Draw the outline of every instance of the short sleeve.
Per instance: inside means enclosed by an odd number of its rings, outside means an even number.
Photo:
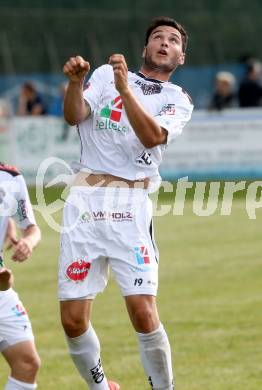
[[[103,92],[103,88],[105,84],[106,79],[108,78],[109,70],[111,68],[113,68],[109,65],[103,65],[95,70],[85,85],[83,95],[85,100],[90,106],[92,112],[93,112],[101,98]]]
[[[19,187],[20,191],[16,193],[17,206],[17,210],[15,214],[13,217],[15,221],[19,228],[23,230],[32,225],[36,225],[36,223],[32,207],[27,188],[25,181],[22,175],[15,177],[19,184]]]
[[[169,102],[163,105],[159,113],[155,117],[155,119],[159,125],[163,128],[167,130],[168,134],[167,141],[167,145],[175,139],[175,138],[181,134],[184,127],[191,117],[193,109],[193,105],[190,100],[187,94],[186,94],[181,91],[180,95],[172,99],[172,97],[169,98]]]

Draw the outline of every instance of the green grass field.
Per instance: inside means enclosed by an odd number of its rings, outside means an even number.
[[[262,297],[261,288],[262,284],[261,229],[262,211],[257,211],[257,220],[249,220],[246,212],[244,199],[236,199],[233,204],[233,211],[231,216],[220,216],[219,212],[209,217],[200,217],[193,214],[192,207],[192,200],[187,200],[184,216],[167,215],[155,218],[156,236],[161,255],[160,264],[160,286],[158,300],[160,315],[168,333],[174,356],[174,363],[176,374],[177,390],[262,390]],[[30,314],[42,363],[42,367],[38,378],[39,390],[76,390],[86,389],[85,384],[76,371],[67,353],[67,349],[60,324],[56,294],[57,261],[59,245],[59,235],[52,231],[37,213],[38,220],[42,229],[43,239],[30,261],[23,264],[12,264],[7,258],[7,264],[13,269],[15,276],[15,286]],[[100,338],[102,346],[102,359],[107,376],[119,382],[124,390],[145,390],[149,388],[139,360],[136,335],[129,323],[124,304],[115,282],[111,280],[105,292],[97,298],[94,310],[93,324]],[[0,388],[3,388],[8,372],[8,367],[0,356]]]

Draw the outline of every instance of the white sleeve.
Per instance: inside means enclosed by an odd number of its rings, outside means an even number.
[[[85,85],[83,94],[84,98],[90,106],[91,110],[92,113],[98,104],[103,92],[103,88],[105,84],[105,82],[108,76],[109,68],[113,68],[109,65],[103,65],[95,70],[88,81]]]
[[[172,100],[169,97],[169,101],[165,104],[163,106],[158,114],[154,117],[158,124],[168,132],[167,143],[168,144],[174,140],[177,136],[181,134],[184,127],[189,120],[190,120],[193,109],[193,106],[190,101],[187,95],[182,92],[180,97]]]
[[[32,207],[27,188],[25,181],[22,175],[20,175],[16,177],[17,182],[18,182],[20,187],[20,191],[16,193],[17,206],[17,210],[14,216],[13,217],[18,227],[23,230],[32,225],[36,225],[36,223]]]

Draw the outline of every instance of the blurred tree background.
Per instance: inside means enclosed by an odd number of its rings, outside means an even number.
[[[0,0],[0,71],[1,75],[25,73],[55,73],[60,72],[64,62],[69,56],[80,54],[90,60],[92,66],[97,66],[107,61],[108,56],[114,52],[120,52],[126,55],[130,68],[136,69],[140,63],[141,53],[143,47],[145,29],[153,16],[166,15],[173,17],[185,26],[189,34],[190,38],[187,56],[187,64],[192,66],[239,62],[247,56],[262,58],[262,48],[260,40],[260,34],[262,15],[262,0],[254,0],[198,0],[171,1],[163,0],[113,0],[109,1],[103,0]]]

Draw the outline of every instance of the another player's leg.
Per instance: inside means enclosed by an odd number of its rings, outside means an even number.
[[[101,361],[100,352],[100,345],[99,340],[90,322],[91,310],[93,301],[89,299],[85,299],[83,300],[69,300],[60,302],[61,312],[61,318],[67,341],[70,354],[79,372],[88,385],[91,390],[118,390],[118,388],[110,387],[109,386],[104,373]]]
[[[125,297],[127,309],[132,323],[138,335],[139,344],[142,363],[153,390],[174,390],[172,367],[171,350],[167,335],[162,324],[160,323],[157,309],[155,296],[149,295],[133,295]]]
[[[36,389],[36,378],[40,365],[40,359],[36,350],[34,341],[24,341],[8,347],[1,352],[9,365],[11,369],[11,373],[7,383],[4,389],[7,390],[21,390]]]

